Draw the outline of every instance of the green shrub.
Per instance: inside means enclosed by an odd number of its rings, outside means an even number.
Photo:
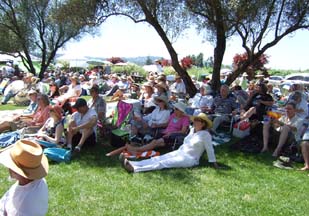
[[[128,65],[126,66],[111,66],[111,72],[114,73],[119,74],[123,74],[132,75],[137,73],[138,75],[146,77],[147,73],[141,66],[135,65]]]

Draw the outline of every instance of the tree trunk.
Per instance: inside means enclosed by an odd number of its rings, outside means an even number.
[[[221,85],[220,79],[220,75],[221,67],[226,47],[226,39],[224,23],[222,15],[222,11],[221,7],[220,2],[217,2],[217,6],[215,8],[215,13],[217,17],[217,20],[215,24],[216,26],[216,46],[214,50],[214,62],[212,78],[212,87],[213,89],[218,91]]]
[[[145,15],[146,19],[147,22],[151,25],[152,25],[159,35],[164,43],[171,57],[172,63],[172,65],[175,70],[183,80],[185,84],[187,93],[192,97],[196,94],[197,90],[191,78],[185,69],[183,69],[179,63],[178,56],[170,41],[167,36],[165,32],[162,28],[158,21],[151,13],[146,6],[144,2],[145,1],[138,1]]]

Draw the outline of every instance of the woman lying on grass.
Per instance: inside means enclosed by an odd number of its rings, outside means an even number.
[[[192,167],[198,165],[200,158],[205,150],[206,150],[209,162],[213,164],[215,168],[218,168],[213,147],[212,142],[211,136],[207,130],[212,127],[212,123],[204,113],[200,113],[199,115],[194,117],[193,122],[194,128],[192,128],[188,136],[185,137],[183,145],[179,149],[163,155],[140,161],[130,161],[126,159],[123,162],[124,168],[129,172],[141,172],[154,170],[158,170],[166,168]]]

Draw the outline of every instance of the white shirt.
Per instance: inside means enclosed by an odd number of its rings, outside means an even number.
[[[176,82],[172,84],[171,89],[170,87],[171,92],[180,93],[184,93],[184,94],[186,93],[186,89],[185,85],[183,81],[182,81],[179,83]]]
[[[297,113],[297,116],[303,119],[305,119],[308,115],[308,108],[307,101],[302,98],[300,102],[301,103],[296,104],[296,109],[301,109],[304,111],[300,113]]]
[[[190,102],[192,102],[192,103],[191,107],[194,108],[208,107],[211,108],[213,104],[213,100],[214,100],[212,95],[204,95],[204,96],[199,93],[197,93],[191,100],[190,98]]]
[[[68,90],[65,94],[67,98],[76,97],[78,97],[80,94],[82,90],[80,85],[76,85],[74,88],[72,85],[69,85],[68,88]]]
[[[198,161],[202,155],[205,150],[206,150],[209,162],[216,162],[216,159],[213,146],[212,143],[212,138],[208,131],[204,130],[199,131],[195,133],[194,132],[194,128],[192,128],[189,134],[189,135],[186,136],[184,140],[183,145],[180,146],[179,151],[181,151],[190,156]]]
[[[289,119],[286,115],[282,115],[284,116],[280,117],[279,121],[283,122],[284,124],[292,126],[296,128],[296,131],[292,131],[292,132],[295,136],[296,141],[300,140],[301,126],[302,128],[303,123],[303,119],[302,119],[296,115],[293,118]],[[281,130],[281,127],[278,129]]]
[[[149,124],[147,125],[151,126],[153,124],[163,124],[167,123],[170,115],[170,110],[166,109],[162,110],[158,107],[156,107],[153,111],[153,112],[142,118]]]
[[[17,216],[37,216],[46,215],[48,208],[48,187],[46,182],[44,178],[42,179],[35,180],[25,185],[21,186],[17,182],[13,185],[11,187],[3,196],[0,201],[0,215]]]
[[[72,118],[75,122],[77,126],[82,125],[90,121],[90,120],[94,115],[97,119],[97,114],[95,110],[91,108],[89,108],[87,112],[82,116],[81,113],[77,112],[73,113]],[[96,132],[96,124],[93,128],[93,131]],[[82,129],[81,128],[80,133],[82,133]]]

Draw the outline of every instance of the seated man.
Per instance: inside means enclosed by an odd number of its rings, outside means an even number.
[[[0,155],[0,163],[7,167],[9,172],[10,177],[17,181],[4,195],[0,200],[0,215],[31,215],[42,216],[47,214],[48,206],[48,189],[46,181],[44,177],[48,174],[48,160],[44,154],[40,145],[27,140],[19,140],[13,145],[6,148]]]
[[[176,75],[175,77],[175,81],[170,87],[170,89],[172,93],[173,94],[180,98],[185,98],[186,92],[186,87],[183,81],[179,75]]]
[[[216,97],[215,98],[214,100],[212,109],[216,116],[213,120],[213,125],[212,129],[215,133],[221,123],[230,121],[230,114],[235,115],[236,113],[236,109],[238,108],[238,104],[236,102],[236,98],[231,94],[229,94],[229,87],[226,85],[222,85],[220,89],[220,95]]]
[[[189,128],[190,122],[190,121],[189,117],[185,114],[186,106],[186,105],[180,102],[179,102],[175,104],[174,105],[174,113],[170,116],[167,127],[162,133],[159,137],[162,137],[160,138],[152,141],[148,144],[144,146],[140,147],[136,147],[129,145],[127,145],[127,150],[132,153],[142,152],[146,151],[151,150],[157,147],[162,147],[169,144],[173,143],[177,137],[185,136]]]
[[[300,140],[300,133],[302,125],[303,120],[296,115],[296,107],[295,103],[291,102],[290,102],[285,107],[286,111],[286,115],[282,116],[279,120],[275,119],[273,119],[269,122],[265,122],[263,126],[263,148],[261,152],[265,152],[268,151],[269,133],[270,126],[271,124],[276,128],[278,128],[280,132],[279,141],[277,146],[273,154],[274,158],[279,156],[283,146],[284,146],[288,138],[288,137],[292,136],[295,137],[296,141]]]
[[[244,108],[241,113],[241,119],[245,119],[250,118],[250,120],[256,120],[261,121],[263,120],[263,116],[266,115],[266,111],[274,104],[274,101],[271,95],[267,93],[267,87],[264,83],[260,83],[255,86],[256,91],[248,100]]]
[[[77,109],[77,112],[73,113],[71,120],[68,126],[67,143],[69,148],[71,148],[75,146],[74,151],[75,154],[80,152],[82,147],[85,145],[86,146],[94,146],[96,142],[96,136],[95,136],[97,120],[97,114],[95,110],[88,107],[87,104],[86,100],[82,98],[78,98],[74,105],[73,104],[73,108]]]

